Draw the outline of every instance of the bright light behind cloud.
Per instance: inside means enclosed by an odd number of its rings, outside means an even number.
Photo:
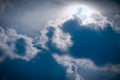
[[[81,7],[77,7],[74,11],[73,15],[75,15],[82,20],[90,21],[89,20],[90,18],[94,16],[91,16],[97,13],[98,15],[99,12],[89,8],[86,6],[79,6]]]
[[[60,16],[63,16],[63,18],[70,18],[77,19],[77,20],[80,24],[81,25],[88,26],[89,24],[89,27],[94,27],[95,29],[100,28],[104,29],[103,28],[107,25],[105,24],[110,24],[110,23],[105,16],[102,15],[100,11],[95,8],[94,8],[90,6],[83,5],[79,5],[75,4],[77,5],[73,4],[75,5],[70,5],[64,8],[65,9],[61,11],[62,13],[60,13]],[[63,12],[65,14],[62,14]]]
[[[80,4],[79,5],[77,4],[73,4],[71,5],[65,6],[63,10],[60,11],[63,12],[58,15],[65,17],[69,17],[73,15],[76,15],[81,16],[79,13],[83,14],[85,16],[89,16],[95,12],[97,12],[93,10],[96,10],[90,6],[88,6]]]

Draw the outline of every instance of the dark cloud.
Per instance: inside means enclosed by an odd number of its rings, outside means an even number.
[[[119,34],[116,33],[109,25],[104,29],[103,30],[101,29],[96,30],[89,28],[91,27],[80,26],[78,22],[75,20],[71,20],[67,21],[67,22],[63,24],[63,31],[68,32],[69,32],[72,37],[72,41],[74,45],[72,46],[70,50],[71,54],[72,55],[76,57],[85,57],[89,58],[93,60],[99,64],[99,63],[101,64],[102,62],[102,64],[107,62],[114,63],[118,63],[120,62],[120,58],[118,56],[120,52],[119,38],[120,40]],[[103,59],[101,61],[101,58],[105,58]]]

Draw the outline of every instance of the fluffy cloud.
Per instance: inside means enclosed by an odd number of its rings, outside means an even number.
[[[97,73],[104,72],[102,73],[106,72],[104,73],[109,74],[109,72],[112,73],[120,73],[120,64],[112,65],[114,64],[109,64],[102,66],[97,66],[92,60],[84,58],[77,59],[69,56],[70,55],[63,55],[61,56],[57,54],[53,54],[53,58],[59,63],[57,64],[63,65],[66,69],[67,74],[68,78],[74,78],[76,80],[84,80],[84,78],[80,75],[80,71],[81,69],[88,70],[87,72],[89,73],[90,71],[99,72]]]
[[[91,9],[86,6],[81,6],[77,8],[76,8],[75,12],[73,14],[74,18],[78,20],[81,26],[82,25],[86,26],[89,27],[87,26],[92,27],[96,29],[99,28],[105,29],[103,28],[107,26],[105,25],[110,23],[105,16],[102,15],[99,11],[92,9]]]
[[[36,44],[41,46],[42,48],[47,49],[48,49],[46,45],[47,41],[48,43],[49,38],[47,36],[48,30],[49,29],[45,28],[44,29],[40,31],[40,36],[38,37],[36,37],[35,42]]]
[[[61,29],[57,29],[54,31],[54,35],[52,39],[53,44],[55,44],[57,48],[64,50],[68,49],[68,47],[72,46],[71,37],[68,33],[64,33]]]
[[[7,57],[8,57],[12,59],[16,58],[21,59],[27,60],[27,61],[31,59],[37,54],[39,50],[35,48],[32,42],[33,42],[32,38],[29,37],[25,35],[19,34],[13,29],[9,29],[5,31],[1,26],[0,29],[0,50],[2,53],[0,59],[0,61],[2,61]],[[19,53],[15,53],[16,47],[15,45],[17,40],[19,39],[23,39],[24,40],[26,45],[23,44],[23,47],[24,45],[26,50],[24,55],[20,55]]]
[[[119,25],[120,19],[120,13],[115,14],[114,17],[112,17],[113,15],[106,17],[108,16],[101,15],[103,14],[99,11],[93,8],[92,8],[85,6],[81,5],[83,6],[80,6],[77,8],[75,10],[71,18],[72,18],[78,21],[80,25],[91,28],[96,29],[100,29],[98,28],[105,29],[103,28],[107,27],[108,24],[112,27],[115,32],[119,33],[120,31],[120,23]]]
[[[61,30],[62,24],[67,20],[63,20],[57,19],[58,20],[48,22],[47,27],[46,27],[42,30],[40,32],[40,37],[38,37],[37,45],[38,44],[40,44],[43,48],[47,48],[46,43],[51,40],[52,44],[56,46],[57,48],[63,50],[67,50],[71,45],[72,47],[72,43],[70,34],[68,33],[63,32],[62,28]],[[51,37],[48,37],[47,34],[52,35]],[[50,33],[50,29],[52,28],[52,32],[51,30],[52,33]]]

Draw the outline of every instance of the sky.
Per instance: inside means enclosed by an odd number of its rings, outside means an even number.
[[[120,80],[120,23],[120,0],[0,0],[0,80]]]

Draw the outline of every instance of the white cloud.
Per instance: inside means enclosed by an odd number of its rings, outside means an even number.
[[[98,11],[91,8],[89,8],[86,6],[78,6],[80,7],[76,8],[73,14],[74,18],[78,20],[81,26],[82,25],[89,27],[92,27],[96,29],[100,27],[100,28],[104,29],[105,26],[106,28],[106,24],[110,23],[105,16],[104,16]]]
[[[49,29],[45,28],[44,29],[40,31],[40,36],[38,37],[36,37],[35,41],[36,39],[36,43],[37,45],[40,44],[42,48],[47,49],[48,49],[46,45],[46,44],[48,41],[49,40],[47,36],[48,30]]]
[[[66,19],[62,19],[64,20],[58,19],[54,20],[56,21],[53,20],[49,21],[47,25],[47,27],[46,27],[42,30],[39,32],[41,33],[39,37],[38,38],[37,44],[40,44],[42,47],[47,49],[46,43],[50,40],[51,40],[54,45],[55,43],[55,46],[59,49],[63,50],[67,50],[68,48],[72,46],[72,43],[70,34],[68,33],[63,32],[62,28],[61,30],[62,24],[66,21],[68,20]],[[49,38],[48,38],[47,34],[52,34],[48,32],[50,31],[48,30],[52,27],[54,29],[53,34],[51,39]]]
[[[37,54],[39,50],[35,48],[32,42],[33,42],[32,38],[29,37],[25,35],[19,34],[13,29],[9,29],[5,31],[1,26],[0,28],[0,48],[2,52],[2,56],[0,58],[1,61],[3,61],[5,57],[8,57],[12,59],[16,59],[15,58],[27,60],[27,61],[31,59]],[[13,51],[16,49],[15,44],[16,40],[21,38],[24,39],[26,44],[25,46],[26,50],[25,55],[19,55],[19,52],[18,54]],[[10,45],[7,43],[10,42]]]
[[[53,54],[53,56],[58,63],[59,64],[64,65],[62,66],[66,67],[67,77],[70,79],[74,77],[74,80],[84,80],[79,74],[77,70],[78,66],[77,66],[75,62],[74,64],[74,60],[70,57],[65,55],[66,56],[60,56],[56,54]],[[72,69],[73,66],[75,70]],[[71,76],[71,74],[72,74],[72,75]],[[74,76],[73,77],[73,75],[74,75]]]
[[[60,28],[56,28],[53,35],[52,39],[52,43],[56,45],[56,47],[63,50],[67,50],[68,48],[68,47],[72,46],[71,36],[67,33],[63,32]]]
[[[53,54],[53,57],[58,63],[59,64],[63,65],[66,69],[67,75],[74,74],[74,76],[71,76],[75,78],[73,79],[79,80],[83,80],[83,78],[80,74],[79,71],[80,73],[79,68],[80,68],[88,70],[96,71],[100,72],[101,71],[105,72],[103,71],[108,72],[106,71],[110,72],[108,71],[115,73],[120,73],[120,64],[116,64],[116,65],[111,64],[107,65],[109,64],[102,66],[97,66],[92,60],[84,58],[80,58],[78,59],[71,57],[68,55],[63,55],[61,56],[57,54]]]

